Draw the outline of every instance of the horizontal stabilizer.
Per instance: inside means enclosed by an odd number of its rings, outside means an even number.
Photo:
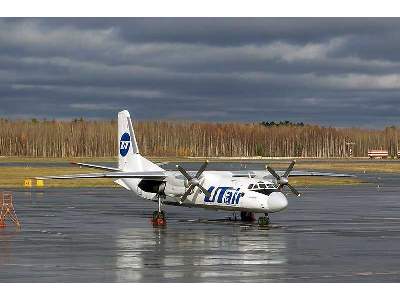
[[[121,171],[120,169],[111,167],[96,165],[84,163],[72,162],[70,163],[72,164],[85,167],[98,169],[112,171]]]
[[[157,180],[161,180],[165,179],[166,175],[164,172],[158,171],[154,171],[132,172],[126,172],[116,171],[118,172],[100,173],[75,174],[67,175],[45,176],[39,177],[35,177],[35,179],[70,179],[91,178],[139,178]]]

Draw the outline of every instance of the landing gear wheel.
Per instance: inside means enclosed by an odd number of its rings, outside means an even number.
[[[267,214],[263,217],[259,217],[258,221],[258,225],[261,227],[264,227],[269,225],[270,221],[268,214]]]
[[[250,212],[246,212],[242,211],[240,215],[241,216],[241,220],[244,222],[253,222],[255,221],[255,217],[254,213]]]
[[[153,214],[152,218],[152,222],[153,226],[165,226],[166,224],[165,212],[163,211],[154,211]]]

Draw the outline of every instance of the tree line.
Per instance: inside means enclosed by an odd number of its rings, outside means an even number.
[[[356,128],[341,128],[325,127],[300,123],[295,124],[282,122],[272,124],[267,122],[261,123],[213,123],[162,121],[136,121],[134,125],[137,140],[142,154],[150,156],[218,156],[231,157],[254,156],[279,157],[317,157],[321,158],[338,157],[347,157],[351,147],[353,156],[358,157],[366,157],[369,149],[381,149],[388,150],[390,156],[396,156],[398,150],[400,131],[397,127],[389,127],[379,130]],[[99,157],[116,156],[118,152],[117,124],[116,120],[108,121],[98,121],[78,119],[72,121],[44,120],[14,120],[0,119],[0,156],[56,157]]]

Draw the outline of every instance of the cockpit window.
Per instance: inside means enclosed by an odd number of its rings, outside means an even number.
[[[263,182],[259,182],[256,184],[250,184],[248,187],[248,189],[262,194],[269,195],[277,190],[277,187],[273,184],[266,184]]]
[[[275,192],[275,190],[273,189],[261,189],[254,191],[265,195],[269,195],[273,192]]]

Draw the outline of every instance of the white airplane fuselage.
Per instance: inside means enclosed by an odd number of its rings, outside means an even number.
[[[288,204],[287,200],[284,194],[275,188],[269,190],[268,194],[263,193],[248,189],[249,185],[258,182],[256,179],[245,177],[232,178],[230,172],[220,171],[205,171],[201,179],[202,185],[212,194],[208,198],[199,188],[195,188],[185,201],[179,205],[189,207],[197,207],[216,210],[237,211],[245,211],[259,213],[271,213],[280,211],[286,208]],[[179,172],[168,171],[169,175],[165,183],[162,195],[164,204],[178,205],[180,197],[184,194],[187,188],[187,183],[182,177]],[[122,179],[124,186],[140,197],[157,202],[157,193],[148,192],[140,188],[141,179]],[[273,186],[272,182],[263,180],[264,184],[268,184],[269,186]]]

